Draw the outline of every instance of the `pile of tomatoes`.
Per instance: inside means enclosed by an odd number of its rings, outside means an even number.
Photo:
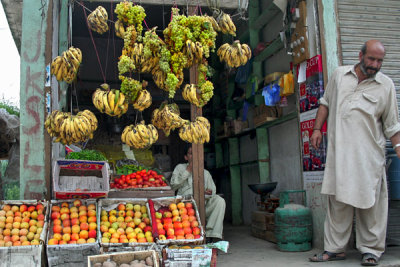
[[[165,177],[152,170],[143,169],[139,171],[125,175],[121,175],[119,178],[115,178],[113,182],[111,182],[110,187],[113,189],[142,188],[155,187],[159,187],[168,186]]]

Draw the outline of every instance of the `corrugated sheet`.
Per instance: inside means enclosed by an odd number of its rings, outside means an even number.
[[[343,64],[344,65],[354,64],[358,62],[358,54],[362,44],[369,39],[378,39],[384,44],[387,52],[382,68],[382,72],[386,74],[392,78],[398,91],[400,88],[400,23],[400,0],[337,0],[338,15]],[[398,99],[400,103],[400,96],[398,93]]]

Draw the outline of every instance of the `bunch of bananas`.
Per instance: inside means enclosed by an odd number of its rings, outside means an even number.
[[[145,125],[143,120],[140,124],[126,126],[122,133],[121,138],[122,142],[136,149],[144,149],[149,147],[153,144],[158,140],[158,132],[156,128],[151,124]]]
[[[204,117],[200,116],[196,118],[195,122],[191,122],[187,123],[182,127],[179,130],[179,136],[182,140],[190,143],[201,144],[206,143],[204,142],[209,142],[210,138],[210,124],[208,120]]]
[[[100,6],[98,6],[92,13],[88,15],[88,24],[90,29],[100,34],[102,34],[108,31],[108,23],[107,25],[108,16],[107,12],[104,7]]]
[[[49,114],[45,121],[44,125],[46,129],[50,136],[55,138],[53,142],[60,142],[65,145],[73,143],[82,142],[93,138],[93,133],[97,128],[98,122],[96,117],[91,111],[87,110],[80,112],[76,115],[72,115],[68,112],[63,112],[55,110]]]
[[[80,65],[82,61],[82,51],[78,48],[70,47],[68,50],[63,52],[61,56],[58,56],[52,60],[51,67],[51,74],[55,75],[58,81],[65,81],[68,83],[72,83],[75,79]]]
[[[252,55],[250,47],[246,44],[240,44],[240,41],[236,40],[232,45],[226,43],[220,46],[218,50],[217,49],[217,54],[219,57],[220,61],[225,61],[229,67],[238,67],[242,65],[245,65]]]
[[[217,19],[218,20],[218,24],[222,33],[225,34],[229,34],[233,36],[236,36],[236,27],[231,18],[230,15],[227,14],[221,11],[221,12]]]
[[[171,130],[182,127],[184,124],[188,122],[188,121],[181,118],[179,114],[179,110],[176,104],[170,104],[162,103],[159,109],[155,109],[153,112],[152,117],[152,124],[159,129],[163,130],[166,136],[169,136]]]
[[[125,96],[120,90],[110,89],[108,84],[102,84],[101,87],[96,89],[92,96],[92,101],[94,105],[100,112],[105,113],[110,116],[117,116],[119,117],[126,113],[128,109],[128,102],[125,97]]]
[[[145,89],[144,89],[140,91],[136,99],[133,103],[133,107],[137,110],[142,111],[150,106],[152,102],[152,98],[150,93]]]
[[[125,28],[123,23],[119,20],[118,19],[115,23],[114,28],[115,26],[115,32],[116,36],[121,38],[124,39],[125,33]]]
[[[153,69],[153,68],[157,66],[159,62],[159,58],[157,57],[149,56],[151,57],[145,57],[144,54],[144,47],[142,43],[137,43],[137,42],[133,45],[134,46],[127,49],[131,49],[128,54],[130,53],[130,56],[135,66],[135,70],[142,73],[150,73]]]
[[[210,81],[206,81],[202,86],[203,86],[205,90],[200,90],[197,85],[193,84],[186,84],[182,92],[182,95],[185,100],[197,106],[198,107],[203,107],[211,98],[213,94],[213,86],[211,82]]]
[[[221,30],[221,29],[218,23],[214,17],[213,16],[203,15],[209,23],[211,23],[212,26],[216,32],[220,32]]]
[[[169,91],[168,90],[166,86],[166,82],[167,74],[157,65],[158,66],[154,67],[152,71],[151,71],[153,79],[157,87],[165,91]]]
[[[198,41],[194,42],[193,42],[189,39],[188,39],[185,44],[185,46],[183,50],[185,55],[187,56],[187,64],[184,66],[187,68],[191,66],[195,63],[199,63],[202,62],[204,53],[202,44],[199,42]]]

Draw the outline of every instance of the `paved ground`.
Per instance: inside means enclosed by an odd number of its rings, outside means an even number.
[[[282,252],[278,250],[276,244],[260,239],[251,236],[249,226],[235,226],[225,225],[224,232],[225,240],[230,242],[230,247],[228,253],[218,252],[218,256],[217,267],[264,267],[309,266],[317,267],[322,266],[332,267],[333,266],[355,266],[359,267],[361,256],[354,248],[347,251],[347,260],[341,261],[322,263],[313,263],[308,261],[309,256],[321,251],[316,249],[306,252]],[[400,246],[388,247],[380,262],[380,267],[400,267]]]

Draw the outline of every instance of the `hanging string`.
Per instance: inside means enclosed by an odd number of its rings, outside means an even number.
[[[113,41],[113,54],[114,58],[118,58],[116,56],[116,51],[115,38],[115,34],[112,35]],[[114,64],[114,71],[115,79],[118,80],[117,69],[117,64]],[[111,11],[115,10],[114,9],[113,4],[113,0],[111,0]],[[111,18],[112,22],[114,20],[113,16],[114,12],[111,12]],[[115,23],[114,25],[114,31],[115,29]]]
[[[106,78],[102,68],[100,59],[95,42],[93,37],[92,34],[87,17],[86,11],[82,2],[81,0],[81,2],[82,8],[85,16],[86,22],[91,39],[95,50],[96,54],[100,69],[102,75],[104,80],[104,83],[106,83]]]

